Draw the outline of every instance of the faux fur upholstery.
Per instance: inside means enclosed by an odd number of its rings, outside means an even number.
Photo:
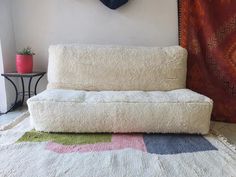
[[[56,45],[50,47],[49,52],[48,82],[49,80],[48,88],[72,89],[96,91],[100,90],[127,91],[133,90],[152,91],[158,90],[163,91],[185,88],[186,74],[186,62],[187,54],[186,50],[178,46],[159,48],[161,47],[139,47],[117,46],[88,46],[66,45]]]
[[[147,132],[176,133],[197,133],[204,134],[208,133],[213,101],[206,97],[185,88],[187,51],[179,46],[167,47],[162,48],[154,47],[103,46],[54,45],[50,47],[49,52],[48,81],[49,79],[48,89],[42,93],[27,100],[32,122],[36,130],[51,132]]]
[[[40,131],[55,132],[150,132],[173,133],[197,133],[206,134],[209,129],[210,117],[212,109],[212,100],[204,96],[187,89],[181,89],[170,91],[154,91],[150,92],[138,91],[84,91],[55,89],[49,89],[32,98],[27,101],[32,122],[36,130]]]

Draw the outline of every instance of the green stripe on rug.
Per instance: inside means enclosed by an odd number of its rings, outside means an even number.
[[[16,142],[41,142],[50,141],[61,144],[66,145],[86,144],[93,144],[103,142],[111,142],[111,140],[112,134],[81,134],[63,133],[52,133],[40,132],[33,130],[28,132],[27,132]]]

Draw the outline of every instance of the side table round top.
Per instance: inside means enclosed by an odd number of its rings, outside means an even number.
[[[39,72],[25,73],[23,74],[15,72],[10,72],[12,73],[5,73],[1,74],[2,76],[15,77],[33,77],[43,75],[47,73],[45,72]]]

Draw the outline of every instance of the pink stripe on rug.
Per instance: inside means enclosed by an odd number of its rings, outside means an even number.
[[[47,150],[50,150],[59,153],[63,153],[82,152],[92,152],[96,151],[97,152],[102,151],[117,150],[127,148],[131,148],[147,152],[146,147],[144,143],[143,136],[141,135],[135,135],[117,134],[113,134],[112,137],[112,141],[108,143],[85,144],[83,145],[64,145],[52,142],[49,142],[46,147]]]

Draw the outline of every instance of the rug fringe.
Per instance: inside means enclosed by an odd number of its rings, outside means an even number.
[[[0,131],[4,131],[10,129],[14,127],[24,120],[25,118],[29,116],[29,112],[27,111],[23,113],[12,121],[8,123],[1,126],[0,127]]]
[[[213,135],[217,136],[217,137],[219,140],[220,141],[225,145],[231,150],[235,153],[236,153],[236,145],[232,144],[227,138],[218,131],[216,130],[211,129],[211,131],[210,131]]]

